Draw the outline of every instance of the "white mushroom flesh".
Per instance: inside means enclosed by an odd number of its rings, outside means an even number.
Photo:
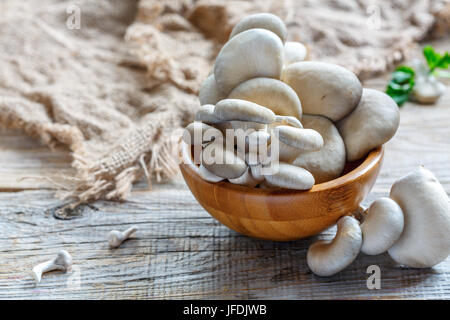
[[[363,236],[363,244],[361,250],[364,253],[368,255],[377,255],[386,252],[399,238],[403,230],[404,224],[404,219],[402,210],[396,202],[389,198],[384,197],[374,201],[367,210],[364,221],[361,225],[361,228]]]
[[[287,29],[284,23],[280,18],[275,15],[268,13],[256,13],[248,16],[239,21],[234,27],[230,34],[230,39],[246,30],[258,28],[269,30],[277,35],[284,44],[287,34]]]
[[[359,223],[354,217],[345,216],[338,221],[337,226],[337,232],[335,237],[332,241],[323,240],[315,242],[309,247],[307,255],[307,263],[312,272],[317,275],[323,277],[328,277],[338,273],[347,267],[355,260],[359,253],[362,245],[362,234]]]

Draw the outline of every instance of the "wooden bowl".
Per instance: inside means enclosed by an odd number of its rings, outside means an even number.
[[[384,147],[379,147],[370,152],[365,158],[356,162],[347,163],[343,175],[336,179],[323,183],[315,185],[309,191],[300,191],[284,189],[270,190],[249,187],[232,184],[228,182],[211,183],[201,179],[191,166],[184,160],[180,167],[183,176],[192,193],[205,210],[223,224],[237,232],[256,238],[280,241],[295,240],[317,234],[336,223],[339,218],[354,212],[373,187],[380,170],[384,154]],[[182,149],[183,157],[187,156],[192,157],[191,147],[182,142]]]

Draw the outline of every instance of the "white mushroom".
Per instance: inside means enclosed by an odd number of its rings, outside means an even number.
[[[306,190],[311,189],[314,184],[314,177],[306,170],[302,168],[298,167],[285,163],[280,162],[278,165],[278,169],[272,174],[268,175],[264,175],[265,181],[268,186],[275,187],[290,189],[299,190]]]
[[[244,174],[241,176],[237,178],[233,179],[228,179],[229,182],[235,184],[242,185],[250,187],[255,187],[260,181],[254,178],[252,175],[250,168],[247,168]]]
[[[239,84],[249,79],[257,77],[280,78],[283,64],[283,44],[278,36],[270,31],[262,29],[252,29],[242,32],[235,36],[224,45],[218,55],[215,63],[214,72],[216,83],[220,91],[229,94],[231,90]]]
[[[356,106],[361,98],[362,90],[361,84],[356,76],[348,70],[340,66],[328,63],[307,61],[293,63],[283,69],[282,80],[294,89],[298,96],[302,104],[303,113],[317,115],[322,115],[327,117],[334,121],[340,120],[352,111]]]
[[[399,238],[403,230],[404,224],[404,219],[402,210],[396,202],[389,198],[383,197],[373,202],[367,210],[363,223],[361,224],[361,228],[363,236],[363,244],[361,250],[364,253],[368,255],[377,255],[386,252]]]
[[[203,180],[214,183],[224,180],[225,179],[214,174],[207,169],[201,164],[198,166],[194,163],[193,159],[190,154],[190,147],[186,147],[183,142],[181,142],[182,146],[181,147],[182,158],[182,162],[188,166],[202,178]],[[200,154],[202,153],[201,148],[199,153]]]
[[[272,144],[278,143],[278,148],[279,160],[282,161],[291,163],[302,151],[316,151],[323,147],[324,141],[321,135],[317,131],[310,129],[302,129],[289,126],[282,126],[277,127],[273,130],[273,134],[276,139],[272,139]]]
[[[295,91],[286,84],[279,80],[270,78],[255,78],[246,81],[240,84],[231,91],[228,98],[235,99],[240,99],[250,101],[270,109],[276,114],[279,115],[292,116],[300,120],[302,116],[302,109],[300,101]]]
[[[278,126],[282,125],[286,125],[298,128],[303,128],[303,126],[301,122],[296,118],[292,116],[284,116],[276,115],[276,119],[275,122],[272,123],[268,126],[272,129],[273,129]]]
[[[337,123],[337,127],[345,143],[348,161],[353,161],[361,158],[374,148],[380,146],[392,138],[398,128],[400,116],[397,105],[393,99],[381,91],[364,88],[361,100],[355,110]]]
[[[445,91],[445,85],[437,80],[432,76],[425,77],[418,77],[415,82],[413,89],[412,94],[413,99],[418,102],[424,104],[432,104],[436,102]]]
[[[305,46],[301,43],[299,42],[286,42],[284,46],[284,65],[285,67],[293,63],[303,61],[306,59],[307,55],[307,50]]]
[[[236,121],[253,122],[265,124],[271,123],[275,121],[275,114],[269,109],[255,103],[243,100],[237,99],[225,99],[218,102],[215,107],[214,111],[214,115],[219,119],[223,121]]]
[[[209,144],[203,149],[202,154],[202,165],[211,172],[216,175],[228,179],[232,179],[240,177],[244,174],[247,168],[247,165],[243,159],[237,155],[234,149],[224,146],[222,142],[214,142]]]
[[[399,264],[417,268],[424,268],[431,267],[445,260],[450,253],[450,200],[442,186],[433,174],[433,173],[423,167],[419,168],[396,181],[393,185],[390,192],[390,196],[401,208],[404,214],[405,223],[403,232],[399,239],[388,251],[389,255]]]
[[[307,254],[307,263],[312,272],[317,275],[323,277],[331,276],[343,270],[355,260],[359,253],[362,245],[362,235],[359,223],[354,217],[346,216],[340,219],[337,224],[337,232],[335,238],[330,241],[323,240],[313,243],[309,248]]]
[[[61,270],[65,272],[71,269],[72,263],[72,258],[70,254],[65,250],[60,250],[55,258],[37,265],[33,268],[32,273],[36,284],[39,284],[41,282],[42,274],[50,271],[57,270]]]
[[[294,165],[304,168],[310,172],[314,176],[316,184],[332,180],[340,176],[344,168],[346,161],[345,145],[341,136],[331,120],[322,116],[304,115],[303,122],[305,128],[312,129],[318,132],[322,137],[324,141],[324,146],[317,151],[308,151],[302,152],[297,156],[293,162]]]
[[[133,226],[129,228],[122,232],[117,230],[112,230],[108,235],[108,241],[110,248],[116,248],[120,246],[125,240],[129,239],[131,235],[137,231],[139,229],[135,226]]]
[[[265,29],[271,31],[277,35],[281,40],[284,44],[287,34],[287,29],[284,23],[280,18],[275,15],[268,13],[259,13],[247,16],[238,22],[234,27],[230,34],[230,39],[246,30],[258,28]]]
[[[214,111],[215,105],[211,104],[206,104],[201,106],[197,112],[196,112],[194,120],[197,122],[202,122],[208,124],[216,124],[224,122],[215,116]]]
[[[227,97],[226,96],[225,94],[221,92],[217,86],[215,79],[214,74],[210,74],[203,82],[199,90],[199,97],[200,103],[201,105],[210,104],[215,104],[219,101]]]
[[[222,132],[216,128],[201,122],[193,122],[186,127],[183,134],[182,139],[185,143],[192,145],[200,145],[205,142],[210,142],[216,140],[221,140],[224,138]]]

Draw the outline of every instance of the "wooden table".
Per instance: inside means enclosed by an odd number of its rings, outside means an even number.
[[[57,172],[70,171],[70,156],[66,150],[51,151],[37,142],[16,132],[2,131],[0,139],[0,298],[35,299],[189,299],[288,299],[411,298],[420,299],[427,298],[450,299],[450,258],[431,269],[406,269],[396,266],[387,254],[376,256],[361,255],[345,270],[332,278],[319,278],[310,273],[305,260],[307,248],[316,238],[287,242],[275,242],[252,239],[238,234],[215,221],[195,200],[179,176],[170,184],[158,186],[152,191],[145,190],[145,184],[139,182],[128,202],[123,203],[99,201],[85,208],[71,220],[58,220],[58,211],[53,210],[62,203],[54,197],[53,185],[45,180],[28,179],[17,181],[22,176],[48,176],[57,180]],[[422,164],[434,172],[448,193],[450,193],[450,87],[436,106],[420,106],[409,103],[401,108],[401,125],[394,139],[387,144],[385,160],[378,180],[364,205],[379,197],[388,195],[391,184],[398,178]],[[31,273],[32,266],[53,256],[63,247],[70,252],[75,263],[71,273],[52,272],[45,275],[40,285],[35,287]],[[110,229],[122,229],[135,224],[140,228],[134,238],[126,242],[118,249],[110,250],[105,239]],[[370,265],[378,265],[381,269],[381,289],[368,290],[366,282],[370,274],[366,272]],[[386,83],[385,77],[365,83],[367,87],[383,88]],[[336,230],[332,228],[319,237],[331,238]]]

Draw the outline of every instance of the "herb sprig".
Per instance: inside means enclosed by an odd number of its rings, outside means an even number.
[[[415,79],[416,73],[414,69],[408,66],[403,65],[396,68],[392,75],[391,79],[386,88],[386,93],[393,98],[399,107],[409,100],[410,96],[415,84]],[[428,75],[445,76],[449,76],[445,74],[437,72],[437,69],[448,69],[450,64],[450,56],[448,52],[441,54],[435,51],[433,47],[428,45],[423,48],[423,53],[428,66]]]

